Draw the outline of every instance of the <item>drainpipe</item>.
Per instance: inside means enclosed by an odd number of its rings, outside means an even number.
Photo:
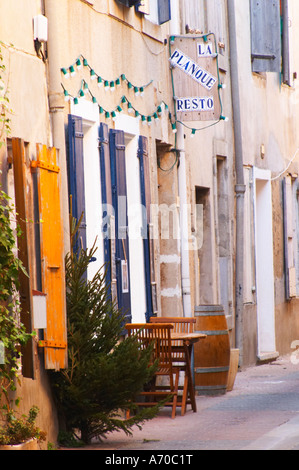
[[[183,303],[183,313],[185,317],[192,317],[191,304],[191,287],[190,278],[189,255],[189,229],[188,216],[189,212],[187,209],[188,205],[187,192],[187,182],[186,161],[184,131],[182,124],[178,123],[177,126],[177,147],[179,154],[178,181],[180,204],[180,237],[181,259],[181,279]],[[170,35],[180,35],[180,19],[179,0],[171,0],[171,8]]]
[[[180,221],[181,267],[181,278],[183,302],[183,312],[185,317],[192,317],[191,304],[191,287],[190,278],[189,255],[189,224],[188,217],[189,211],[187,210],[188,206],[187,195],[186,161],[186,156],[184,146],[184,133],[182,124],[177,125],[178,129],[177,144],[179,152],[178,184],[180,203]]]
[[[240,368],[243,364],[243,310],[244,306],[243,295],[243,281],[244,259],[244,203],[246,187],[244,183],[243,154],[242,132],[241,123],[240,97],[238,59],[237,36],[236,29],[236,17],[235,0],[228,0],[228,19],[230,50],[230,65],[231,79],[232,99],[234,130],[235,162],[236,182],[235,188],[236,202],[236,250],[235,273],[235,324],[236,346],[239,350],[239,362]]]
[[[48,76],[50,119],[51,117],[53,146],[59,150],[59,162],[61,177],[61,184],[62,214],[64,230],[64,243],[65,253],[70,252],[69,221],[68,187],[67,180],[67,171],[65,141],[65,119],[64,115],[65,105],[64,94],[61,85],[61,77],[60,73],[61,65],[60,57],[61,39],[61,29],[58,25],[59,14],[58,16],[60,0],[44,0],[45,15],[48,19],[48,42],[47,46],[48,54]]]

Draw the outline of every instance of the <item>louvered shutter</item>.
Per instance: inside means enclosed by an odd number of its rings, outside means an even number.
[[[251,47],[252,69],[253,72],[280,72],[281,68],[281,35],[280,12],[280,0],[250,0],[251,12]]]
[[[82,217],[79,229],[79,237],[75,249],[81,248],[86,249],[86,225],[85,202],[84,166],[83,140],[84,136],[83,131],[82,118],[72,115],[68,115],[68,171],[69,193],[72,197],[72,216],[76,219],[77,223],[82,215]]]
[[[158,12],[158,21],[160,25],[168,21],[170,21],[171,17],[171,9],[170,0],[157,0]]]
[[[289,300],[294,297],[296,297],[296,281],[295,252],[295,220],[296,220],[294,212],[294,198],[292,178],[291,176],[286,176],[283,181],[283,198],[284,220],[284,253],[285,263],[284,261],[285,269],[285,285],[286,299]]]
[[[117,286],[118,306],[126,316],[127,323],[131,321],[130,283],[129,248],[128,233],[127,229],[128,225],[127,206],[126,166],[125,157],[125,147],[124,132],[111,129],[109,135],[110,158],[111,168],[112,206],[113,205],[115,217],[115,262]]]
[[[110,220],[111,214],[109,209],[112,208],[111,174],[110,167],[109,140],[109,132],[107,124],[101,123],[99,127],[99,155],[100,161],[101,183],[101,189],[103,212],[103,225],[102,229],[104,241],[104,260],[107,271],[107,282],[110,284],[112,280],[111,251],[110,228]]]
[[[151,271],[150,248],[150,235],[149,231],[150,217],[150,206],[151,202],[150,185],[149,165],[148,156],[148,141],[146,137],[140,136],[138,144],[138,155],[140,162],[140,176],[141,198],[142,205],[146,210],[141,211],[143,215],[142,226],[142,231],[144,254],[145,280],[146,284],[146,303],[147,307],[146,316],[146,321],[148,322],[153,313],[151,285]]]
[[[46,294],[47,314],[47,327],[44,331],[44,341],[40,342],[45,349],[45,365],[46,369],[60,370],[67,367],[67,342],[66,319],[65,282],[64,255],[64,236],[61,206],[61,191],[60,170],[57,159],[57,152],[55,148],[48,149],[46,146],[37,144],[37,160],[32,162],[31,166],[37,173],[38,198],[40,221],[40,246],[42,273],[42,291]]]
[[[26,174],[26,163],[24,143],[21,139],[12,138],[12,144],[13,164],[14,176],[15,202],[17,222],[23,234],[18,239],[18,257],[22,262],[29,276],[28,278],[21,270],[19,274],[20,288],[21,320],[25,327],[28,334],[32,332],[32,325],[33,305],[31,279],[32,271],[30,252],[29,228],[28,224],[30,219],[27,181]],[[27,378],[34,378],[34,360],[32,339],[30,339],[25,346],[22,346],[22,375]]]
[[[290,52],[289,24],[289,9],[288,0],[281,0],[282,12],[282,68],[283,82],[291,86],[290,58],[289,56]]]

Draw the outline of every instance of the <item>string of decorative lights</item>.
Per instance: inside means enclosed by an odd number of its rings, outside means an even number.
[[[62,83],[61,84],[64,91],[65,101],[73,100],[74,105],[79,104],[79,99],[85,98],[86,96],[90,97],[93,103],[98,105],[100,114],[104,115],[106,119],[116,120],[118,114],[123,113],[125,104],[127,107],[127,112],[134,115],[138,119],[140,119],[143,124],[151,125],[153,121],[155,122],[159,121],[159,120],[162,115],[164,110],[167,111],[169,108],[167,104],[163,101],[156,108],[153,113],[149,114],[144,114],[139,111],[134,107],[129,99],[124,95],[121,98],[117,106],[116,106],[111,110],[104,108],[98,101],[90,89],[87,82],[82,78],[80,88],[76,96],[71,95]],[[170,112],[168,117],[171,117]]]
[[[73,77],[80,70],[84,67],[89,69],[90,77],[91,80],[96,80],[99,87],[104,86],[105,90],[110,89],[112,92],[123,83],[126,83],[129,90],[133,89],[136,95],[140,94],[142,96],[145,89],[153,83],[153,80],[146,84],[141,86],[137,86],[127,79],[126,75],[122,74],[113,80],[109,80],[106,78],[104,78],[95,71],[89,64],[86,58],[81,54],[69,67],[65,67],[61,68],[61,72],[65,78]]]

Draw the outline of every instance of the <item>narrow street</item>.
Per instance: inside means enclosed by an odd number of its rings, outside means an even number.
[[[181,417],[179,413],[174,421],[170,417],[170,410],[166,409],[155,419],[145,424],[141,431],[135,429],[133,437],[128,437],[121,433],[112,433],[103,443],[92,446],[92,450],[115,451],[127,451],[131,450],[140,451],[160,451],[175,450],[179,451],[198,450],[299,450],[299,365],[291,362],[291,356],[281,357],[275,362],[249,368],[237,374],[234,389],[222,396],[216,397],[197,397],[198,413],[192,413],[189,408],[185,416]]]

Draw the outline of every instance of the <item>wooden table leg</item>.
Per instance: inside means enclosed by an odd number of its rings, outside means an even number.
[[[195,396],[194,386],[192,373],[191,368],[191,359],[193,344],[189,344],[189,345],[184,342],[184,345],[186,353],[186,372],[188,375],[188,387],[190,396],[191,404],[193,412],[197,412],[197,408]]]

